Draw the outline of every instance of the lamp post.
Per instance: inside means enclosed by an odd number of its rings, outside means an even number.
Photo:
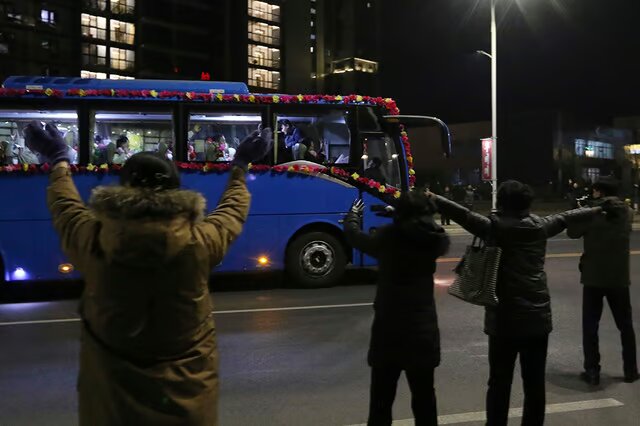
[[[492,203],[492,210],[494,213],[497,209],[497,34],[496,11],[496,0],[491,0],[491,54],[484,51],[477,51],[477,53],[484,55],[491,59],[491,75],[492,97],[492,129],[491,162]]]

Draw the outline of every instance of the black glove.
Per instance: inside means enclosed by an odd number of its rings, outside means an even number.
[[[353,213],[360,216],[362,215],[365,207],[365,205],[362,199],[356,199],[353,203],[350,210]]]
[[[232,164],[246,170],[249,164],[259,160],[266,156],[271,148],[272,144],[272,130],[269,128],[265,128],[260,131],[255,131],[241,142],[238,147]]]
[[[44,130],[40,123],[35,120],[28,124],[24,130],[25,142],[27,147],[31,150],[39,154],[47,160],[52,166],[62,161],[70,162],[68,147],[55,125],[51,123],[47,123]]]

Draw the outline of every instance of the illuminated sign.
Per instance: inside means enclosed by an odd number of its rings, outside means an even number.
[[[631,145],[627,145],[626,144],[625,149],[629,154],[633,154],[636,155],[640,154],[640,144],[633,144]]]
[[[209,81],[211,80],[210,73],[208,72],[203,72],[205,71],[201,72],[201,77],[200,75],[201,80],[205,81]]]
[[[482,180],[486,181],[490,181],[492,178],[491,160],[492,154],[492,138],[481,139],[482,145]]]

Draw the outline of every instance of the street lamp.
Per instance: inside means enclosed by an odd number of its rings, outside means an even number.
[[[497,35],[496,12],[496,0],[491,0],[491,54],[484,51],[478,50],[477,53],[486,56],[491,59],[491,74],[492,96],[492,129],[491,162],[492,201],[492,210],[494,213],[497,209]]]

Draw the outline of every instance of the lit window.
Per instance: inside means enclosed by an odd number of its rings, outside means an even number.
[[[117,14],[133,14],[135,7],[135,0],[111,0],[111,9],[112,13]]]
[[[111,64],[111,68],[121,70],[125,70],[132,69],[135,64],[135,53],[133,50],[129,50],[112,47],[110,48]]]
[[[91,160],[92,164],[122,164],[132,155],[138,152],[152,152],[161,153],[166,158],[172,157],[174,136],[171,112],[162,110],[144,112],[126,111],[106,111],[95,111],[93,116],[95,125],[92,130],[90,138],[94,143],[90,144]]]
[[[316,14],[316,9],[315,8],[311,8],[311,14]]]
[[[100,79],[104,79],[108,78],[106,73],[96,72],[85,70],[81,70],[81,78],[91,78]]]
[[[311,34],[310,37],[311,40],[316,40],[316,34]]]
[[[250,67],[248,70],[248,84],[255,87],[265,88],[269,89],[278,90],[280,89],[280,73],[276,71],[272,71],[264,69],[252,68]]]
[[[270,4],[264,1],[248,0],[248,13],[250,17],[261,19],[274,22],[280,22],[280,6],[276,5]]]
[[[78,117],[75,110],[48,110],[0,109],[0,123],[2,123],[1,131],[10,134],[22,135],[25,128],[31,121],[44,122],[54,121],[62,136],[62,140],[65,144],[65,153],[72,163],[77,163],[80,140],[78,133]],[[46,160],[26,146],[24,140],[7,138],[6,142],[3,136],[2,143],[7,156],[5,165],[23,165],[44,163]]]
[[[106,54],[107,50],[106,46],[102,45],[83,43],[82,45],[82,49],[83,65],[93,65],[106,66]]]
[[[130,80],[134,79],[134,77],[128,76],[124,76],[116,74],[110,74],[109,77],[109,79],[116,80]]]
[[[249,27],[248,31],[250,40],[262,43],[274,45],[280,45],[280,29],[278,26],[274,26],[263,23],[257,22],[249,22]]]
[[[106,10],[107,2],[107,0],[84,0],[85,7],[92,10],[97,10],[102,11]]]
[[[135,30],[135,25],[131,23],[128,23],[112,19],[110,22],[111,36],[111,40],[119,43],[130,44],[134,44]]]
[[[47,10],[42,8],[41,13],[41,21],[44,23],[51,24],[55,24],[55,19],[56,15],[54,11]]]
[[[81,20],[82,36],[87,37],[94,38],[103,40],[106,39],[106,32],[107,24],[106,18],[87,14],[83,13],[81,16]]]
[[[314,48],[312,45],[310,48],[310,53],[314,53]]]
[[[278,49],[261,46],[253,44],[248,44],[249,52],[248,63],[252,65],[259,66],[263,66],[275,68],[280,68],[280,50]]]

